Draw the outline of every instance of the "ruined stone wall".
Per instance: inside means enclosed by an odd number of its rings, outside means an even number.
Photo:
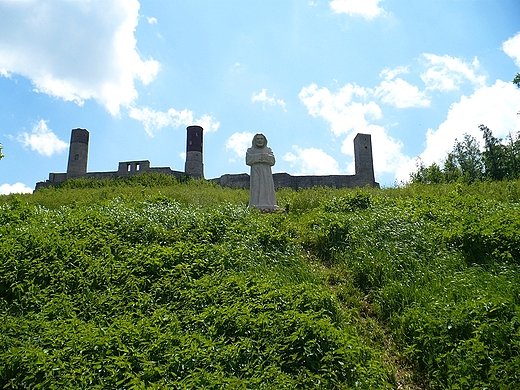
[[[274,173],[273,178],[274,184],[276,189],[285,188],[291,188],[295,190],[311,188],[316,186],[340,188],[348,188],[363,187],[367,185],[374,187],[380,187],[378,182],[367,180],[365,176],[349,175],[307,176],[293,176],[286,173]],[[187,174],[180,171],[175,171],[168,167],[149,167],[148,169],[132,170],[131,171],[123,170],[103,172],[89,172],[82,176],[83,178],[110,179],[149,172],[154,172],[173,176],[179,179]],[[225,174],[218,178],[211,179],[209,180],[224,187],[249,189],[250,183],[250,177],[246,172],[241,174]],[[63,173],[51,173],[47,182],[38,182],[35,189],[44,188],[67,180],[67,174]],[[121,164],[127,164],[132,162],[119,163]]]
[[[89,172],[82,177],[87,178],[93,178],[100,179],[113,178],[126,177],[138,174],[146,173],[151,172],[159,173],[173,176],[179,178],[185,175],[185,172],[175,171],[168,167],[153,167],[148,169],[120,172],[122,171],[100,172]]]
[[[188,126],[187,131],[187,155],[185,172],[175,171],[168,167],[150,167],[150,161],[146,160],[120,162],[117,171],[101,172],[87,172],[87,165],[89,133],[84,129],[74,129],[72,132],[67,173],[50,173],[48,181],[36,183],[36,189],[42,188],[58,184],[72,178],[92,178],[101,179],[114,178],[149,172],[155,172],[170,175],[179,178],[189,175],[196,178],[204,178],[202,148],[202,126]],[[370,134],[357,134],[354,140],[355,175],[293,176],[286,173],[273,173],[274,184],[276,189],[282,188],[303,189],[319,186],[341,188],[345,187],[350,188],[369,186],[379,187],[379,183],[375,182],[373,164],[371,138]],[[247,173],[241,174],[228,174],[210,180],[224,187],[249,189],[250,179]]]
[[[350,175],[300,176],[295,176],[284,173],[274,173],[273,178],[274,184],[276,189],[285,188],[291,188],[295,190],[311,188],[318,186],[340,188],[348,188],[363,187],[367,185],[374,187],[379,187],[379,184],[373,180],[367,180],[367,176]],[[224,175],[219,178],[212,179],[210,180],[224,187],[249,189],[250,179],[248,174],[245,173],[241,174],[228,174]]]
[[[365,186],[379,187],[379,183],[375,181],[372,152],[371,135],[359,133],[355,137],[354,141],[355,175],[315,175],[295,176],[285,173],[277,173],[273,174],[273,180],[276,189],[282,188],[303,189],[319,186],[325,187],[346,188],[364,187]],[[224,187],[239,188],[249,189],[249,175],[245,173],[241,174],[227,174],[212,180],[214,182]]]
[[[150,162],[147,160],[138,161],[120,162],[119,165],[118,171],[94,172],[89,172],[77,178],[112,179],[150,172],[154,172],[173,176],[179,179],[185,175],[185,173],[180,171],[175,171],[168,167],[150,167]],[[40,182],[36,183],[36,190],[58,184],[67,180],[68,178],[66,173],[49,173],[49,179],[44,182]]]

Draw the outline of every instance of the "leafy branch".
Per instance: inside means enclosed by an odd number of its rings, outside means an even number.
[[[520,88],[520,73],[517,73],[515,77],[512,82],[519,88]],[[516,114],[520,115],[520,111]]]
[[[520,73],[517,73],[515,77],[512,82],[519,88],[520,88]]]

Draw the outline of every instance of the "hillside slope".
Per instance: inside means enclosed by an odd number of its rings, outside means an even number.
[[[263,214],[246,208],[248,191],[224,189],[202,181],[183,183],[156,174],[123,180],[98,182],[77,180],[30,195],[0,197],[0,385],[9,388],[375,388],[489,388],[520,387],[520,233],[520,182],[482,183],[471,186],[412,186],[395,189],[340,190],[323,188],[301,191],[278,191],[278,204],[288,210],[287,214]]]

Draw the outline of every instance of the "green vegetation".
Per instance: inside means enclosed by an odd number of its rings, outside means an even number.
[[[413,183],[433,184],[458,182],[465,183],[472,183],[476,181],[491,180],[520,179],[520,132],[514,135],[510,133],[505,140],[495,137],[490,129],[481,124],[478,128],[482,131],[484,142],[484,151],[480,150],[477,139],[465,133],[463,141],[456,141],[452,151],[448,155],[441,166],[435,163],[428,167],[420,162],[416,172],[412,173],[410,178]]]
[[[248,191],[224,189],[204,181],[179,181],[159,175],[140,175],[127,179],[100,181],[75,180],[28,195],[0,196],[0,386],[7,388],[356,388],[491,388],[520,388],[520,181],[482,182],[429,185],[412,184],[402,188],[357,190],[321,188],[300,191],[278,190],[278,205],[286,208],[287,214],[263,214],[246,208]]]
[[[484,150],[481,151],[477,139],[465,133],[462,141],[456,140],[452,150],[441,165],[435,163],[426,167],[422,161],[417,165],[417,170],[410,175],[410,179],[413,183],[432,184],[461,182],[468,184],[476,181],[493,180],[505,180],[520,179],[520,132],[513,134],[509,133],[505,139],[496,138],[488,127],[481,124],[479,128],[482,133],[484,142]],[[520,89],[520,73],[517,73],[512,82]]]

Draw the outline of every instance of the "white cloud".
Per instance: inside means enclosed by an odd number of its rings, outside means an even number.
[[[402,73],[408,73],[408,69],[405,67],[400,67],[393,69],[385,69],[380,74],[384,79],[379,86],[374,89],[375,96],[380,97],[383,102],[394,106],[398,108],[419,107],[426,107],[430,105],[430,100],[423,91],[419,91],[418,87],[410,84],[401,78],[394,79],[395,76]]]
[[[194,124],[200,126],[204,129],[205,133],[218,131],[220,124],[214,117],[210,115],[204,114],[199,118],[195,120]]]
[[[422,55],[425,66],[428,69],[420,76],[426,85],[427,89],[445,91],[458,90],[460,85],[466,81],[468,81],[477,89],[485,86],[486,80],[486,75],[478,74],[479,68],[479,63],[477,58],[475,57],[472,63],[467,63],[458,58],[446,55],[442,56],[426,53]]]
[[[482,142],[482,134],[478,128],[479,123],[488,126],[496,137],[503,138],[509,133],[515,133],[520,131],[520,118],[516,113],[520,108],[520,90],[511,83],[497,80],[494,85],[481,88],[468,97],[463,95],[459,102],[452,104],[445,120],[437,129],[429,129],[427,133],[426,147],[419,157],[427,166],[435,162],[440,163],[452,149],[456,139],[462,140],[465,133],[472,135],[478,140]],[[398,180],[408,180],[410,172],[415,170],[415,161],[411,161],[407,166],[403,166],[397,174]]]
[[[380,86],[377,87],[375,91],[377,97],[380,97],[383,102],[394,106],[398,108],[419,107],[428,107],[430,104],[430,100],[423,91],[419,91],[418,87],[410,84],[401,78],[398,78],[394,80],[385,80],[381,82]]]
[[[238,133],[238,132],[231,135],[226,142],[225,148],[228,150],[234,151],[239,158],[245,158],[247,149],[251,146],[254,134],[250,132],[246,132]]]
[[[263,109],[265,109],[265,104],[273,106],[278,105],[284,109],[284,111],[286,111],[285,106],[286,108],[286,104],[283,100],[279,99],[275,99],[274,97],[268,97],[267,95],[267,91],[264,87],[260,93],[252,95],[252,102],[261,102],[262,104]]]
[[[394,78],[396,76],[400,74],[408,74],[409,72],[409,67],[407,66],[400,66],[392,69],[388,68],[383,69],[378,76],[386,80],[390,80]]]
[[[386,14],[386,11],[378,6],[382,0],[334,0],[329,3],[331,7],[335,13],[345,13],[351,16],[358,15],[362,16],[366,19],[372,19]]]
[[[0,68],[7,72],[24,76],[31,80],[37,91],[82,105],[87,99],[95,99],[105,106],[111,114],[117,115],[121,106],[131,105],[138,96],[134,82],[137,78],[147,85],[157,76],[160,65],[154,59],[143,60],[137,50],[134,32],[138,22],[139,0],[115,0],[111,1],[99,0],[27,0],[25,1],[0,1]]]
[[[376,173],[395,172],[401,164],[410,159],[401,153],[402,143],[389,136],[384,128],[370,122],[382,118],[382,112],[379,106],[373,101],[366,102],[372,91],[352,84],[347,84],[334,94],[326,88],[319,88],[315,83],[301,89],[299,96],[311,116],[324,118],[330,125],[331,131],[337,136],[346,136],[343,142],[342,152],[348,155],[353,155],[353,139],[357,133],[371,134],[373,139],[374,168]],[[349,171],[353,171],[353,167],[349,167]]]
[[[217,131],[220,125],[220,123],[213,117],[206,114],[197,119],[194,119],[194,115],[192,111],[185,109],[181,111],[178,111],[172,108],[165,112],[153,110],[148,107],[144,107],[138,108],[134,107],[130,107],[128,112],[130,117],[141,122],[144,126],[146,132],[151,136],[153,136],[155,132],[165,127],[170,127],[177,128],[182,126],[197,125],[202,126],[205,132],[210,132]]]
[[[158,22],[157,18],[153,17],[147,17],[147,20],[149,24],[157,24]]]
[[[147,107],[138,108],[134,107],[130,107],[128,112],[130,117],[143,123],[146,132],[152,137],[156,131],[169,126],[176,128],[186,124],[193,124],[193,113],[189,110],[185,109],[180,111],[171,108],[166,112],[156,111]]]
[[[320,88],[314,83],[302,89],[299,94],[300,99],[306,107],[309,114],[315,117],[321,117],[331,124],[331,130],[337,136],[348,133],[355,129],[365,128],[368,124],[368,120],[373,119],[380,119],[382,115],[381,109],[375,102],[371,101],[366,103],[353,101],[356,99],[365,101],[371,91],[353,84],[347,84],[336,93],[332,93],[327,87]]]
[[[518,33],[513,37],[504,42],[502,48],[505,53],[513,59],[514,59],[515,63],[519,68],[520,66],[520,33]]]
[[[33,189],[20,182],[19,182],[12,185],[8,184],[4,184],[0,185],[0,195],[6,195],[16,193],[20,194],[23,193],[32,193]]]
[[[337,161],[331,156],[324,152],[323,150],[314,148],[301,149],[297,146],[292,146],[296,154],[289,152],[283,156],[283,160],[284,160],[290,163],[291,167],[297,167],[297,172],[294,174],[303,175],[328,175],[339,174],[340,172]]]
[[[40,120],[33,128],[31,133],[24,132],[17,137],[17,141],[21,143],[25,147],[30,147],[31,149],[36,151],[40,154],[49,157],[56,153],[60,153],[68,148],[68,144],[60,139],[47,127],[47,123],[43,120]]]

